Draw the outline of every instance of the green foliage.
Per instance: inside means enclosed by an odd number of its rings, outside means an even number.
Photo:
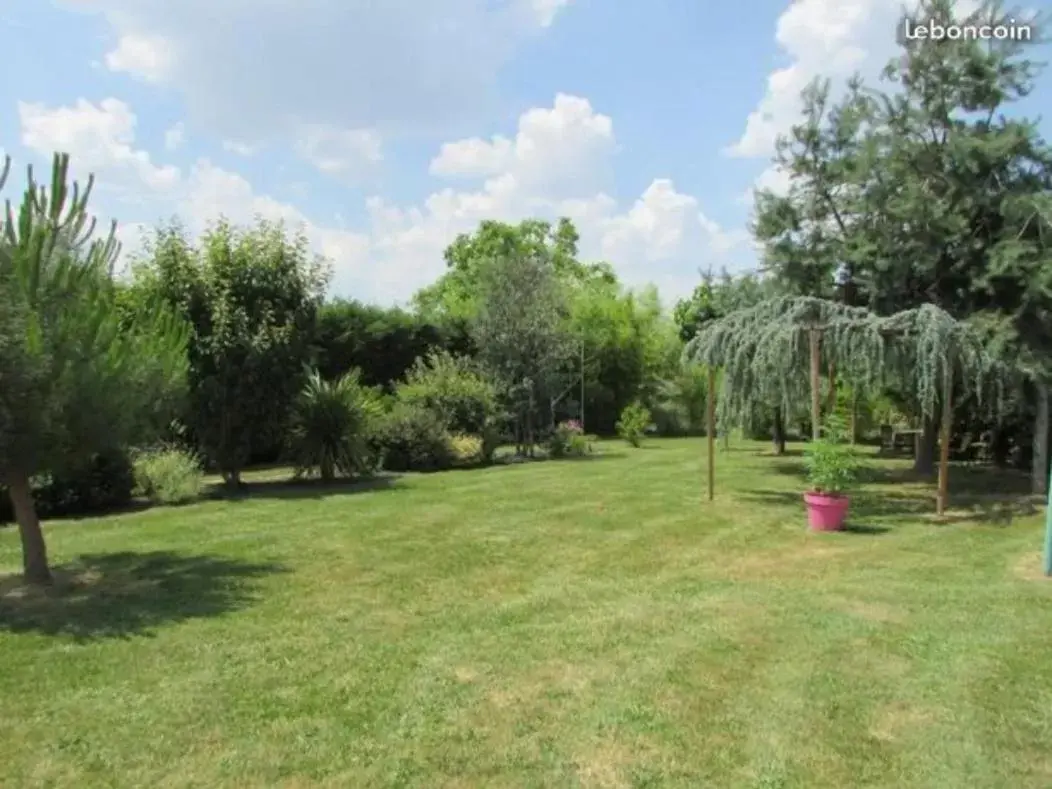
[[[459,235],[444,253],[448,271],[436,283],[416,294],[414,300],[419,312],[430,319],[472,321],[479,315],[484,281],[492,275],[492,267],[501,265],[500,261],[510,258],[541,258],[551,262],[552,272],[563,284],[570,285],[590,281],[611,281],[615,279],[611,268],[604,264],[582,264],[577,259],[578,231],[570,220],[563,218],[554,226],[546,221],[531,218],[515,224],[491,220],[482,221],[474,233]]]
[[[823,425],[821,438],[809,443],[805,450],[809,485],[814,492],[836,495],[842,494],[853,486],[857,479],[859,466],[859,459],[853,448],[847,443],[848,438],[843,418],[836,414],[831,414]]]
[[[472,465],[484,461],[484,440],[478,436],[462,434],[453,434],[450,439],[450,445],[454,463],[458,465]]]
[[[0,476],[17,495],[25,574],[31,582],[47,582],[50,578],[45,543],[31,499],[30,478],[43,471],[57,476],[104,448],[147,435],[171,419],[170,407],[181,391],[186,369],[187,327],[160,303],[152,302],[127,322],[118,303],[112,268],[119,251],[114,225],[104,239],[93,238],[95,222],[86,212],[93,179],[84,190],[67,185],[68,155],[54,155],[50,188],[37,183],[29,167],[26,189],[17,211],[9,204],[0,224],[0,389]],[[8,169],[6,162],[0,178],[1,187]]]
[[[593,451],[594,436],[584,434],[583,429],[579,421],[575,420],[568,420],[557,425],[549,438],[547,446],[549,456],[556,459],[568,457],[584,457]]]
[[[378,434],[378,441],[383,453],[383,467],[390,471],[433,471],[451,468],[454,462],[454,456],[451,437],[442,418],[432,410],[418,406],[398,402],[393,409],[384,419]]]
[[[541,251],[534,254],[516,254],[495,261],[484,270],[481,282],[478,314],[472,323],[472,334],[482,363],[501,383],[507,410],[514,415],[520,428],[521,444],[530,452],[536,441],[536,432],[546,414],[550,419],[550,407],[566,387],[565,369],[576,347],[567,331],[568,302],[549,257]]]
[[[1052,150],[1041,135],[1041,124],[1022,115],[1018,103],[1032,94],[1043,65],[1031,60],[1033,48],[1021,41],[934,40],[909,40],[885,68],[879,85],[850,80],[836,103],[828,80],[818,80],[804,92],[801,121],[778,143],[777,163],[791,183],[786,194],[758,193],[754,226],[768,273],[791,292],[867,306],[881,317],[933,304],[955,319],[981,324],[989,353],[1008,373],[1000,378],[1022,398],[1022,410],[1038,418],[1041,386],[1034,381],[1052,379],[1052,278],[1049,274],[1049,225],[1041,204],[1049,205]],[[921,0],[908,15],[911,23],[996,24],[1011,16],[1030,16],[994,0],[984,0],[967,9],[952,0]],[[903,391],[903,406],[914,419],[931,411],[932,397],[917,399],[914,385],[893,384]],[[972,426],[988,420],[989,401],[963,397]],[[1002,401],[998,415],[1002,435],[1014,430]],[[1044,16],[1028,20],[1038,40]],[[1032,425],[1033,435],[1044,436],[1044,428]]]
[[[204,472],[198,457],[185,449],[173,446],[163,446],[156,449],[147,450],[137,454],[133,460],[136,494],[147,498],[157,505],[175,505],[187,503],[198,499],[204,487]]]
[[[238,484],[241,468],[258,448],[280,444],[291,404],[301,390],[304,364],[308,361],[316,310],[322,298],[328,272],[324,262],[311,256],[304,235],[289,236],[284,226],[260,220],[251,228],[237,228],[222,220],[209,230],[195,248],[178,225],[159,229],[136,266],[136,286],[159,295],[194,326],[189,355],[191,396],[187,424],[209,461],[216,463],[230,484]]]
[[[708,393],[708,372],[706,368],[693,364],[683,364],[678,368],[673,376],[660,382],[653,410],[653,419],[661,435],[680,435],[697,434],[703,431],[706,425]]]
[[[772,280],[761,280],[751,273],[735,277],[724,269],[718,281],[710,271],[703,274],[702,281],[694,290],[690,298],[678,300],[674,308],[673,317],[681,338],[685,342],[690,340],[709,322],[724,317],[734,311],[753,306],[766,298],[777,295],[777,283]]]
[[[334,381],[325,381],[316,370],[309,372],[306,383],[293,404],[287,441],[288,454],[298,477],[317,474],[322,480],[331,481],[339,474],[350,476],[372,472],[378,464],[370,443],[383,415],[383,409],[378,392],[362,385],[358,371],[352,370]]]
[[[110,448],[81,459],[57,472],[44,472],[33,477],[30,481],[37,515],[42,518],[100,514],[116,510],[130,502],[133,496],[134,480],[131,461],[123,450]],[[14,515],[6,488],[0,484],[0,523],[13,522]]]
[[[465,355],[473,350],[466,327],[451,320],[436,323],[397,308],[390,308],[337,299],[326,303],[319,309],[313,344],[314,363],[323,377],[332,380],[354,368],[360,369],[362,383],[368,386],[381,386],[390,390],[413,367],[417,359],[439,350]]]
[[[407,374],[405,382],[395,389],[398,400],[411,406],[429,409],[439,416],[450,432],[482,435],[494,421],[498,412],[497,391],[495,386],[482,372],[474,361],[467,357],[453,355],[444,351],[433,351],[425,358],[418,359]]]
[[[641,445],[647,429],[651,423],[651,412],[641,403],[636,401],[624,409],[616,426],[618,435],[632,446],[637,448]]]
[[[5,382],[0,389],[0,473],[51,471],[154,425],[178,392],[185,372],[186,327],[154,300],[144,305],[132,322],[122,325],[111,268],[119,250],[113,235],[92,241],[94,222],[85,211],[91,188],[69,195],[66,179],[68,157],[55,155],[50,192],[36,183],[30,167],[27,188],[17,216],[8,214],[0,234],[0,301],[5,306],[0,321],[0,376]]]

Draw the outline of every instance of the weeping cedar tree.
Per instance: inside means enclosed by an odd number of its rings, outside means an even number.
[[[86,212],[93,181],[90,177],[82,194],[74,182],[71,192],[67,185],[68,155],[55,154],[50,189],[37,183],[29,167],[28,182],[17,216],[8,201],[0,235],[0,423],[0,476],[8,488],[22,542],[25,579],[33,583],[47,583],[51,577],[45,544],[29,482],[37,472],[58,470],[86,455],[163,426],[170,417],[185,376],[187,327],[160,304],[144,304],[134,318],[122,325],[113,278],[113,264],[119,251],[114,225],[105,239],[94,239],[95,221]],[[4,181],[9,170],[9,159],[3,166]]]
[[[322,259],[310,256],[305,236],[289,237],[283,225],[259,220],[253,228],[240,229],[223,220],[207,232],[195,250],[178,224],[160,229],[135,265],[136,287],[155,293],[189,321],[193,329],[189,345],[189,371],[190,399],[186,421],[208,460],[218,466],[228,486],[239,487],[241,471],[255,451],[280,444],[293,401],[302,387],[316,316],[328,278],[328,267]]]
[[[864,309],[812,297],[780,297],[731,314],[706,326],[684,349],[685,360],[723,370],[723,385],[718,405],[721,421],[738,418],[758,402],[780,402],[787,412],[805,387],[810,389],[812,421],[817,439],[821,421],[822,366],[849,381],[857,391],[877,392],[892,381],[912,393],[924,417],[939,421],[942,427],[938,513],[946,509],[947,469],[954,392],[982,394],[992,386],[1005,381],[1006,367],[989,353],[978,330],[931,304],[883,317]]]

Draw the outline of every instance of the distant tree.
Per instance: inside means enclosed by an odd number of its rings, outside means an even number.
[[[484,265],[480,284],[477,316],[472,320],[472,333],[481,361],[503,382],[510,411],[516,414],[520,448],[531,454],[544,418],[541,404],[547,405],[562,385],[561,373],[574,351],[574,344],[567,330],[569,311],[566,295],[552,265],[549,249],[513,251]]]
[[[160,228],[135,267],[137,286],[160,295],[191,323],[188,424],[205,456],[217,465],[229,487],[240,486],[240,472],[258,447],[280,444],[294,399],[302,389],[305,365],[309,360],[316,313],[329,277],[325,262],[309,253],[306,239],[302,234],[290,236],[283,225],[260,220],[250,228],[238,228],[221,219],[194,248],[178,224]]]
[[[570,219],[562,218],[554,225],[544,220],[530,219],[514,224],[491,220],[482,221],[474,233],[459,235],[444,253],[447,270],[437,282],[417,293],[413,300],[418,311],[430,319],[471,320],[477,315],[482,284],[489,266],[513,256],[532,257],[546,260],[560,281],[569,284],[597,279],[614,280],[612,269],[605,263],[583,264],[578,259],[578,232]]]
[[[30,167],[27,186],[17,214],[7,213],[0,232],[0,465],[0,478],[9,491],[22,542],[24,574],[29,583],[47,583],[51,577],[44,538],[30,486],[30,477],[41,471],[63,469],[92,453],[134,438],[143,438],[167,420],[185,374],[187,327],[158,302],[123,314],[117,300],[112,267],[119,250],[112,227],[108,237],[93,240],[95,223],[86,210],[94,179],[90,178],[84,192],[67,184],[68,155],[55,154],[50,188],[37,183]],[[9,169],[9,159],[3,169],[0,187]]]
[[[751,272],[735,276],[724,269],[718,279],[711,271],[702,274],[702,282],[696,287],[689,298],[679,300],[674,307],[673,316],[683,342],[690,341],[704,325],[737,310],[753,306],[765,298],[769,298],[785,292],[784,285],[771,279],[761,279]]]
[[[463,322],[450,319],[434,321],[398,308],[391,308],[335,298],[319,308],[313,346],[315,363],[322,376],[328,379],[335,379],[353,369],[360,370],[363,383],[368,386],[382,386],[390,390],[411,369],[416,361],[434,351],[447,350],[456,354],[469,353],[472,349],[467,327]]]

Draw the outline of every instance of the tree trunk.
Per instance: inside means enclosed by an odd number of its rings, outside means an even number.
[[[1044,381],[1038,380],[1035,384],[1037,399],[1035,425],[1033,440],[1032,473],[1032,493],[1040,495],[1048,495],[1048,482],[1049,424],[1050,416],[1049,387]]]
[[[809,334],[810,356],[811,413],[812,423],[812,434],[813,440],[819,440],[821,436],[821,395],[820,388],[821,384],[820,365],[820,332],[816,329],[810,329]]]
[[[35,584],[49,584],[52,579],[47,556],[46,545],[37,514],[28,475],[20,472],[9,474],[7,481],[8,489],[20,535],[23,553],[24,578],[27,582]]]
[[[944,382],[942,400],[942,414],[940,436],[940,455],[938,479],[937,514],[941,517],[945,512],[948,501],[948,480],[950,447],[953,411],[952,406],[952,398],[953,380],[952,375],[946,374]]]
[[[782,409],[780,405],[774,409],[772,434],[773,450],[775,455],[784,455],[786,448],[785,428]]]
[[[714,368],[710,367],[708,373],[708,380],[707,413],[706,417],[707,433],[708,466],[707,470],[708,482],[708,498],[711,502],[714,498],[715,472],[715,441],[716,419],[715,415],[716,383],[716,373]]]
[[[938,424],[933,418],[923,417],[923,432],[917,435],[915,446],[915,454],[914,471],[919,474],[930,475],[935,471],[935,454],[938,437]]]
[[[239,490],[242,484],[240,469],[234,469],[232,470],[224,470],[222,474],[226,487],[230,490],[234,491]]]

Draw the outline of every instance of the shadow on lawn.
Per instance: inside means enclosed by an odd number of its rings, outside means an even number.
[[[243,481],[241,487],[234,489],[227,488],[221,483],[216,483],[206,492],[205,497],[210,498],[235,501],[250,499],[268,498],[283,499],[320,499],[338,495],[346,495],[374,491],[398,489],[400,475],[394,474],[383,475],[365,479],[339,479],[329,482],[324,482],[318,479],[302,479],[298,480],[286,477],[281,479]]]
[[[930,492],[920,491],[910,494],[869,491],[859,491],[851,495],[849,521],[863,525],[872,518],[892,518],[920,520],[936,525],[948,525],[958,523],[982,523],[1004,526],[1010,525],[1015,518],[1033,515],[1037,510],[1030,498],[1015,495],[971,494],[950,492],[949,513],[939,519],[935,514],[935,492],[933,488]],[[802,492],[759,490],[744,492],[744,498],[757,503],[784,507],[795,506],[802,508]],[[848,529],[856,532],[873,534],[887,531],[887,527],[856,525]]]
[[[966,496],[982,495],[1023,496],[1029,495],[1031,488],[1031,480],[1025,472],[985,466],[969,466],[950,463],[951,492],[956,489]],[[859,484],[871,485],[936,484],[935,476],[915,472],[911,466],[899,464],[891,465],[884,463],[866,463],[858,471]],[[768,465],[775,473],[804,480],[807,474],[804,462],[780,459]]]
[[[248,607],[258,599],[252,582],[259,577],[287,571],[282,565],[253,563],[228,558],[202,555],[187,556],[169,552],[123,553],[83,555],[75,562],[54,568],[55,583],[47,588],[26,586],[20,576],[0,577],[0,631],[70,636],[79,641],[103,638],[125,638],[138,635],[152,635],[156,627],[195,618],[216,616]]]

